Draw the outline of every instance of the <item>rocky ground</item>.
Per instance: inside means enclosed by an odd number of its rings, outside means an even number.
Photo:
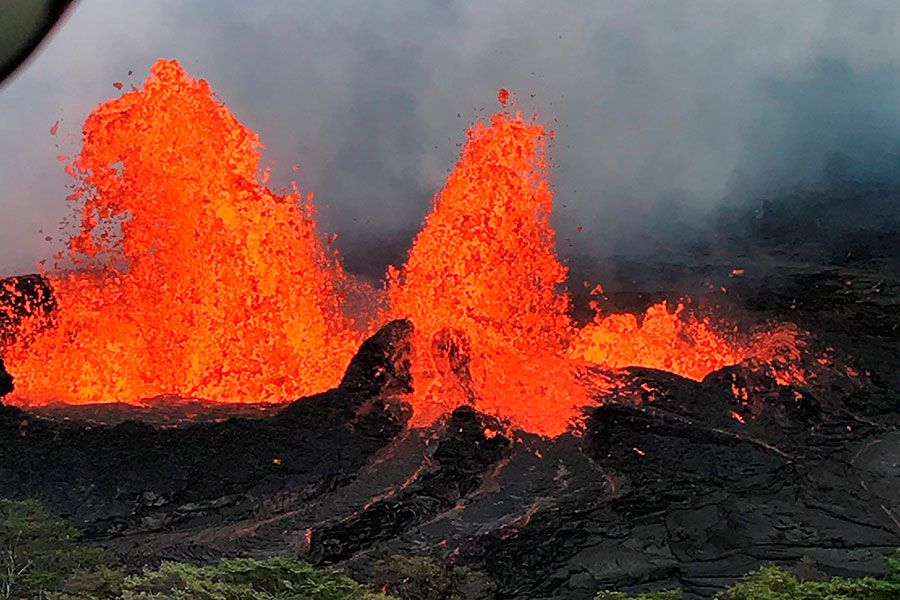
[[[808,555],[832,574],[855,575],[879,572],[882,558],[900,545],[900,278],[882,266],[781,264],[732,280],[727,291],[729,305],[757,318],[792,321],[812,334],[816,351],[830,351],[836,375],[802,387],[783,387],[746,365],[723,369],[698,382],[647,369],[630,369],[617,392],[587,416],[584,428],[551,440],[511,431],[470,407],[461,408],[431,428],[409,429],[403,397],[412,383],[406,369],[410,324],[394,322],[363,345],[339,388],[297,402],[275,413],[255,407],[237,417],[220,412],[197,423],[198,404],[185,402],[163,414],[155,409],[50,407],[37,414],[0,406],[0,497],[35,497],[132,563],[168,559],[205,561],[236,555],[297,554],[316,564],[336,564],[365,579],[376,560],[393,554],[428,555],[481,570],[497,581],[502,598],[589,598],[601,588],[637,590],[679,585],[691,596],[706,597],[763,561],[791,562]],[[607,302],[630,306],[651,300],[650,295],[609,293]],[[751,389],[751,409],[735,400],[733,384]],[[743,424],[731,414],[749,410]]]

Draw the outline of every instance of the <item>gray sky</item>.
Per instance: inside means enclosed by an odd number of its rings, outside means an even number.
[[[645,229],[709,210],[738,185],[748,189],[816,177],[830,152],[848,148],[853,159],[895,170],[900,134],[900,2],[880,0],[851,3],[837,0],[519,1],[269,1],[81,0],[36,56],[0,92],[0,274],[26,271],[55,248],[43,237],[56,234],[66,213],[67,178],[56,155],[77,153],[81,123],[92,107],[115,94],[114,81],[141,83],[157,57],[177,58],[193,76],[206,78],[239,119],[261,134],[276,184],[286,183],[299,163],[301,189],[315,191],[323,229],[340,234],[346,252],[353,253],[353,240],[415,229],[457,155],[467,124],[498,109],[497,88],[506,86],[558,133],[552,149],[560,242],[571,251],[596,253],[645,246]],[[62,121],[56,138],[48,130],[57,119]]]

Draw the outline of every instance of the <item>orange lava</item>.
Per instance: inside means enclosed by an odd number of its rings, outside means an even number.
[[[15,375],[17,397],[31,404],[59,400],[71,403],[134,401],[166,394],[220,401],[268,402],[289,400],[336,385],[359,341],[344,316],[335,290],[342,270],[316,234],[311,197],[273,194],[258,179],[260,141],[244,126],[215,97],[206,81],[190,79],[176,61],[157,61],[143,88],[97,107],[84,124],[84,146],[72,169],[81,181],[81,232],[70,240],[70,252],[81,268],[77,271],[51,274],[51,284],[58,303],[54,327],[6,351],[5,362]]]
[[[665,301],[648,307],[640,322],[637,315],[626,313],[605,315],[597,314],[593,321],[579,331],[570,349],[570,355],[612,368],[639,366],[668,371],[690,379],[701,380],[711,372],[752,359],[769,365],[771,373],[781,384],[797,383],[805,377],[799,368],[794,368],[800,359],[800,336],[795,327],[783,326],[765,328],[748,337],[741,338],[733,333],[729,335],[723,332],[722,323],[717,327],[709,316],[686,315],[682,304],[671,310]]]
[[[414,422],[424,423],[465,402],[532,432],[556,436],[581,417],[580,408],[596,402],[605,385],[583,371],[587,363],[611,369],[640,366],[666,370],[698,381],[713,371],[751,359],[775,363],[781,358],[799,359],[797,337],[791,330],[763,331],[743,340],[721,334],[708,318],[683,315],[683,305],[670,310],[665,302],[650,307],[642,317],[631,314],[597,315],[592,323],[578,330],[570,319],[570,297],[562,288],[567,271],[557,258],[551,224],[552,192],[546,177],[547,132],[540,126],[503,111],[492,118],[489,125],[478,123],[471,128],[460,160],[439,195],[401,270],[392,272],[389,288],[393,316],[410,318],[416,326],[414,349]],[[781,383],[797,380],[788,363],[784,369],[772,369]],[[591,380],[593,391],[577,382]],[[499,99],[503,104],[509,97],[501,90]]]
[[[138,401],[168,395],[227,402],[284,402],[335,386],[361,340],[342,293],[351,288],[336,256],[317,236],[312,196],[274,194],[258,178],[260,141],[216,99],[206,81],[190,79],[175,61],[158,61],[144,86],[98,107],[85,122],[84,149],[70,168],[81,184],[73,199],[81,205],[81,230],[68,244],[77,269],[49,274],[58,307],[51,325],[27,320],[17,342],[5,352],[6,367],[15,375],[17,403]],[[635,365],[662,369],[697,380],[718,369],[745,361],[766,365],[780,384],[801,381],[799,335],[787,325],[740,338],[711,319],[660,303],[643,314],[599,314],[581,329],[571,319],[571,299],[564,287],[567,271],[556,255],[546,152],[550,135],[541,125],[505,110],[470,129],[459,161],[439,195],[402,268],[389,270],[386,292],[391,305],[382,318],[410,318],[415,325],[413,363],[413,424],[425,424],[466,402],[515,426],[542,435],[558,435],[581,417],[581,407],[598,402],[598,365],[609,371]],[[501,88],[497,99],[506,107],[510,93]]]
[[[419,381],[413,403],[416,422],[425,422],[463,402],[475,402],[480,410],[510,419],[532,432],[555,434],[565,429],[577,406],[589,403],[573,376],[574,362],[564,357],[571,326],[568,296],[560,290],[568,272],[557,258],[550,220],[552,193],[545,174],[546,132],[541,126],[525,122],[520,116],[497,114],[488,125],[478,123],[470,129],[462,157],[448,179],[400,271],[392,273],[389,290],[394,317],[409,317],[416,327],[413,382]],[[460,352],[470,360],[454,370],[433,340],[440,331],[448,328],[459,337]]]

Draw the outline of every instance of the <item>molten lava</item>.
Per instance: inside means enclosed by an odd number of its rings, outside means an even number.
[[[175,61],[158,61],[144,86],[98,107],[86,121],[83,150],[70,169],[81,185],[73,200],[81,204],[81,231],[69,241],[70,256],[79,268],[49,274],[57,305],[51,324],[31,318],[4,357],[16,378],[18,403],[135,401],[168,394],[216,401],[283,402],[336,385],[360,340],[340,291],[348,287],[337,257],[317,236],[311,196],[274,194],[258,177],[260,141],[215,98],[206,81],[190,79]],[[766,365],[781,384],[802,380],[798,332],[787,325],[741,338],[710,320],[661,303],[642,314],[599,314],[581,329],[572,322],[570,297],[563,287],[568,272],[556,255],[546,159],[548,131],[506,108],[510,94],[500,89],[501,113],[470,128],[461,158],[439,195],[402,268],[389,270],[387,318],[409,317],[415,326],[413,368],[413,423],[425,424],[466,402],[515,426],[543,435],[558,435],[580,417],[580,407],[597,402],[597,365],[609,371],[632,365],[663,369],[697,380],[722,367],[748,361]]]
[[[593,322],[584,327],[579,333],[571,349],[571,354],[595,363],[614,368],[640,366],[669,371],[691,379],[700,380],[712,371],[740,362],[743,358],[740,351],[735,348],[713,329],[708,319],[700,319],[693,317],[682,317],[683,306],[679,305],[673,312],[669,310],[667,303],[663,302],[649,307],[640,322],[635,314],[596,315]]]
[[[530,431],[553,434],[565,429],[579,405],[589,404],[586,394],[573,377],[574,362],[564,357],[572,326],[567,295],[560,291],[567,272],[555,254],[553,230],[549,223],[553,196],[546,177],[545,156],[547,134],[541,126],[501,113],[487,125],[479,123],[470,129],[460,161],[448,179],[400,271],[392,273],[389,291],[394,316],[410,318],[416,327],[413,381],[419,381],[413,403],[416,421],[425,422],[463,402],[472,402],[485,412],[510,419]],[[462,365],[452,369],[453,356],[466,356]]]
[[[446,182],[414,243],[404,268],[391,273],[389,288],[393,316],[410,318],[417,328],[414,346],[414,422],[426,423],[463,402],[536,433],[556,436],[580,418],[582,407],[596,402],[596,393],[604,391],[605,383],[584,373],[589,363],[612,369],[636,365],[664,370],[699,381],[713,371],[753,358],[773,364],[773,374],[786,384],[801,378],[782,357],[799,358],[797,332],[788,328],[761,331],[745,340],[719,333],[708,317],[684,316],[682,305],[671,311],[665,302],[651,306],[642,317],[631,314],[596,315],[593,322],[578,330],[570,318],[570,297],[562,288],[567,272],[556,256],[551,224],[552,192],[546,177],[547,132],[540,126],[503,111],[492,118],[489,126],[479,122],[471,128],[460,161]],[[577,381],[590,380],[594,388],[590,391]],[[505,105],[509,97],[501,91],[499,100]]]
[[[70,252],[80,270],[49,274],[58,305],[53,327],[7,350],[5,358],[16,379],[16,395],[30,404],[58,400],[72,403],[132,401],[168,394],[220,401],[287,401],[335,385],[359,341],[342,314],[335,288],[342,273],[335,259],[317,238],[311,198],[271,193],[258,179],[260,141],[215,98],[207,82],[190,78],[175,61],[158,61],[141,90],[129,92],[96,108],[84,124],[84,146],[72,169],[80,181],[82,231],[70,240]]]

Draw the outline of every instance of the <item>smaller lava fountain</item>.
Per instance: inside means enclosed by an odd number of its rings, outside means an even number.
[[[48,274],[56,304],[51,323],[29,318],[3,356],[16,379],[16,402],[26,406],[56,401],[75,403],[131,401],[169,395],[219,402],[285,402],[335,386],[363,337],[340,292],[352,287],[337,258],[316,232],[312,195],[272,193],[259,178],[259,140],[216,99],[206,81],[191,79],[175,61],[157,61],[143,87],[99,106],[86,121],[83,151],[69,168],[80,184],[72,199],[81,203],[81,231],[69,240],[70,256],[79,268]],[[594,404],[616,368],[643,365],[698,380],[723,367],[751,360],[764,365],[782,382],[804,378],[799,365],[801,340],[793,326],[775,326],[742,338],[705,316],[687,315],[681,306],[653,305],[643,315],[598,313],[590,324],[578,328],[571,316],[571,299],[564,286],[568,271],[556,256],[546,152],[552,133],[507,108],[509,93],[501,89],[502,112],[468,129],[468,141],[403,265],[389,270],[386,287],[389,306],[372,325],[407,317],[415,326],[413,358],[413,424],[425,424],[461,404],[472,404],[514,426],[543,435],[558,435],[580,418],[583,406]]]
[[[489,125],[478,123],[470,128],[462,156],[438,197],[401,270],[391,270],[389,290],[394,317],[408,317],[416,326],[414,377],[419,383],[414,396],[415,422],[425,423],[463,403],[475,403],[481,411],[510,420],[527,431],[556,436],[580,418],[581,409],[606,388],[608,383],[590,375],[589,364],[614,369],[630,366],[652,367],[699,381],[713,371],[753,358],[774,364],[786,353],[789,360],[799,358],[797,331],[784,326],[758,332],[743,343],[720,334],[709,319],[683,315],[682,305],[671,311],[665,302],[651,306],[642,317],[631,314],[597,315],[586,327],[578,329],[570,317],[571,297],[562,289],[568,271],[557,258],[551,224],[552,192],[547,177],[546,149],[550,134],[539,125],[505,111],[493,116]],[[790,363],[776,372],[787,382],[802,376]],[[505,106],[510,97],[501,90],[500,101]]]

